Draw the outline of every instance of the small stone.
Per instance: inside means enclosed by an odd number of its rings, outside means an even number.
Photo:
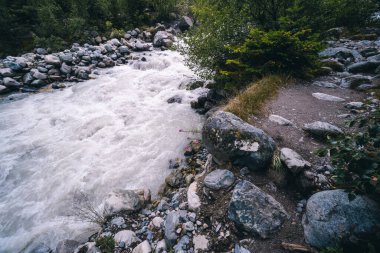
[[[189,210],[194,211],[198,211],[201,205],[201,202],[199,197],[197,194],[197,182],[193,182],[189,187],[187,193],[187,198],[188,202]]]
[[[132,253],[151,253],[152,251],[151,247],[148,241],[146,240],[145,240],[136,247],[133,249]]]
[[[182,102],[182,98],[178,95],[176,95],[172,97],[167,100],[167,103],[171,104],[172,103],[180,103]]]
[[[280,158],[281,160],[293,174],[297,174],[301,172],[303,170],[311,167],[311,164],[307,161],[302,158],[298,153],[291,149],[287,148],[283,148],[281,149]]]
[[[351,102],[345,105],[345,107],[349,109],[362,109],[364,107],[364,103],[360,102]]]
[[[204,182],[205,186],[211,189],[216,190],[224,189],[229,187],[233,184],[235,180],[235,176],[234,175],[231,171],[227,170],[224,170],[218,169],[214,171],[213,171],[206,176],[204,180]]]
[[[115,233],[114,239],[116,243],[124,242],[127,247],[134,245],[141,242],[141,241],[136,235],[133,231],[129,230],[121,230],[123,231],[119,231],[116,235]]]
[[[335,102],[343,102],[346,100],[335,96],[334,96],[322,93],[313,93],[312,96],[320,100]]]
[[[116,217],[112,219],[111,222],[112,225],[120,227],[121,226],[126,223],[125,222],[125,221],[123,217]]]
[[[282,126],[291,126],[294,124],[291,121],[284,118],[280,116],[276,115],[270,115],[269,117],[269,121],[276,123]]]
[[[157,228],[161,228],[164,222],[164,221],[165,220],[160,217],[156,217],[152,220],[152,224]]]
[[[183,229],[187,232],[192,232],[194,230],[194,226],[193,222],[189,221],[183,224]]]
[[[180,228],[179,227],[176,231],[177,234],[181,234],[182,229]]]
[[[197,235],[193,237],[193,241],[195,253],[199,252],[199,250],[207,251],[208,247],[208,244],[209,242],[205,235]]]

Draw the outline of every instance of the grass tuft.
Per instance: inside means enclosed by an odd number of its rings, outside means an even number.
[[[265,103],[270,99],[277,95],[280,88],[285,86],[289,82],[288,78],[281,76],[276,75],[273,75],[262,78],[262,79],[251,84],[244,90],[238,94],[235,98],[231,99],[225,107],[224,110],[230,112],[247,121],[250,115],[254,115],[258,113],[262,108]]]

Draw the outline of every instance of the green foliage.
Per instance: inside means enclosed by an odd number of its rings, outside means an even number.
[[[374,111],[368,112],[367,115],[361,116],[357,118],[349,123],[350,127],[356,126],[359,130],[357,133],[349,134],[337,139],[330,139],[328,147],[319,151],[320,156],[330,154],[332,162],[336,169],[334,172],[337,184],[340,187],[347,188],[350,192],[350,197],[352,197],[356,194],[371,194],[378,190],[379,186],[380,166],[380,110],[379,108]]]
[[[321,43],[318,42],[316,35],[311,34],[310,30],[305,30],[295,33],[279,30],[266,32],[256,28],[251,30],[245,41],[242,45],[235,47],[229,47],[232,51],[232,58],[226,60],[226,64],[227,68],[221,71],[220,73],[227,76],[231,76],[243,81],[248,81],[257,76],[261,77],[270,74],[288,74],[293,76],[304,77],[309,74],[317,65],[318,59],[317,54],[322,48]]]
[[[109,236],[111,237],[101,237],[97,238],[96,242],[96,246],[104,253],[114,253],[115,247],[115,242],[113,238],[113,237]]]
[[[341,248],[332,248],[331,247],[321,250],[321,253],[343,253],[343,249]]]

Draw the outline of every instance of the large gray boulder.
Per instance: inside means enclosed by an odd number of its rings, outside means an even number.
[[[21,83],[17,81],[12,78],[8,77],[5,77],[3,80],[3,85],[8,88],[13,89],[17,89],[23,86],[22,85]]]
[[[165,31],[158,31],[155,35],[153,41],[153,46],[155,47],[159,47],[163,46],[165,47],[169,47],[173,44],[174,38],[174,37],[172,34]]]
[[[262,238],[268,238],[273,234],[279,230],[287,218],[289,217],[283,206],[272,197],[264,192],[253,184],[247,181],[241,181],[235,186],[228,210],[228,217],[239,227],[245,231],[253,234],[258,235]]]
[[[380,65],[380,61],[377,62],[373,61],[360,61],[362,62],[355,63],[351,65],[348,67],[348,71],[351,73],[371,73],[375,72],[376,68]]]
[[[348,198],[348,194],[342,190],[333,190],[320,192],[315,194],[308,200],[305,213],[302,221],[304,232],[306,242],[312,246],[318,248],[322,248],[338,246],[342,241],[347,239],[352,235],[359,237],[376,233],[380,227],[380,210],[376,203],[366,197],[358,196],[351,202]]]
[[[231,171],[227,170],[218,169],[214,171],[213,171],[206,176],[204,180],[204,182],[205,186],[211,189],[216,190],[224,189],[229,187],[233,184],[235,180],[235,176],[234,175]]]
[[[131,190],[126,190],[118,189],[111,192],[105,200],[104,205],[104,207],[106,215],[111,215],[115,214],[119,212],[134,212],[139,210],[142,206],[142,204],[138,194],[135,191]]]
[[[303,128],[303,130],[316,137],[323,138],[327,137],[328,136],[337,136],[343,134],[343,131],[339,128],[338,127],[333,125],[326,122],[317,121],[309,124],[305,124]]]
[[[203,141],[207,149],[213,156],[216,161],[221,164],[226,162],[231,161],[238,165],[245,166],[252,170],[261,170],[268,167],[272,159],[274,150],[276,146],[272,138],[265,133],[260,129],[254,127],[231,113],[220,111],[208,118],[203,127],[202,134]]]
[[[60,58],[56,56],[52,55],[47,55],[44,57],[46,64],[48,64],[56,66],[60,66],[61,64]]]
[[[371,82],[371,81],[368,77],[360,75],[351,75],[353,76],[349,76],[342,79],[341,83],[341,87],[346,88],[354,89],[363,84],[370,84]]]

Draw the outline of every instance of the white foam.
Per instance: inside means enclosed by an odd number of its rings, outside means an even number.
[[[198,95],[189,91],[177,88],[188,82],[195,76],[184,64],[182,56],[175,52],[153,52],[146,56],[147,62],[141,62],[108,70],[97,79],[77,84],[62,91],[35,94],[14,102],[0,104],[0,242],[1,252],[24,252],[32,244],[41,242],[53,248],[60,239],[78,238],[82,235],[88,236],[93,225],[75,221],[71,218],[73,196],[76,191],[82,191],[92,196],[95,206],[99,205],[106,194],[116,188],[131,189],[147,187],[156,192],[160,184],[168,173],[168,160],[180,156],[190,134],[179,133],[179,129],[197,129],[201,127],[202,118],[193,112],[188,103]],[[180,95],[183,99],[182,104],[169,104],[165,101],[174,95]]]

